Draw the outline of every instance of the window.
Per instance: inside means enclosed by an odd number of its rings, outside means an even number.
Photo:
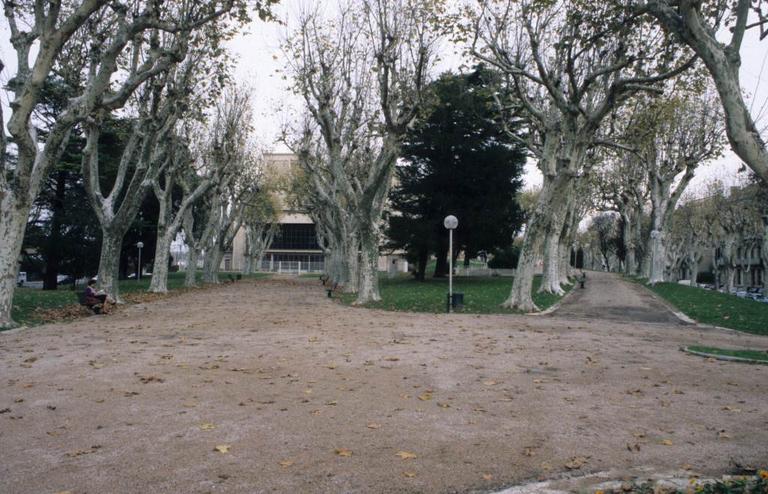
[[[311,224],[282,224],[271,246],[271,249],[286,250],[292,249],[303,250],[319,250],[319,246],[316,239],[315,225]]]

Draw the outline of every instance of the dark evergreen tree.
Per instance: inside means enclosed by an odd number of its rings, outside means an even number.
[[[403,163],[396,169],[397,183],[390,195],[393,212],[389,215],[388,236],[391,248],[405,249],[411,261],[417,263],[416,276],[423,281],[428,257],[434,253],[438,257],[434,276],[447,275],[447,233],[443,226],[443,218],[450,213],[459,218],[459,228],[454,232],[455,252],[463,249],[466,263],[479,252],[509,246],[522,224],[522,212],[515,198],[522,184],[521,176],[526,157],[524,151],[497,123],[498,114],[492,95],[496,75],[482,66],[467,75],[445,74],[431,85],[432,102],[417,123],[408,133],[403,148]]]

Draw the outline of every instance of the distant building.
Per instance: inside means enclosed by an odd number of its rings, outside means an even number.
[[[325,265],[325,255],[319,245],[315,226],[311,218],[303,211],[289,208],[286,193],[278,193],[282,209],[278,222],[280,227],[270,248],[266,251],[258,270],[268,272],[288,273],[323,272]],[[298,164],[296,155],[289,153],[274,153],[265,155],[267,175],[279,183],[289,183]],[[243,228],[236,234],[231,251],[224,254],[221,267],[224,271],[241,271],[245,265],[246,236]],[[398,252],[390,255],[382,255],[379,259],[379,270],[391,273],[408,271],[408,263]]]

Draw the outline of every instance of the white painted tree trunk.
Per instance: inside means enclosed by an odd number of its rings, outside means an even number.
[[[0,216],[0,329],[10,328],[15,325],[11,315],[19,268],[19,262],[27,220],[27,214],[28,208],[19,208],[13,203],[11,194],[0,190],[0,203],[3,207]]]
[[[372,228],[363,228],[360,233],[360,244],[361,250],[359,270],[359,279],[358,294],[354,304],[360,305],[381,300],[379,289],[378,276],[379,236],[375,226]]]
[[[118,303],[124,303],[119,290],[119,268],[124,232],[120,231],[116,232],[110,229],[102,228],[102,242],[98,272],[98,278],[97,285],[98,289],[103,290]]]

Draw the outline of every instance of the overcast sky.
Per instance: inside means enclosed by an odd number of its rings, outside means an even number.
[[[279,17],[286,25],[255,23],[249,27],[249,31],[233,40],[229,45],[238,60],[236,79],[247,82],[254,90],[257,120],[255,124],[266,146],[278,151],[287,150],[275,141],[282,123],[296,116],[302,101],[287,91],[287,81],[282,79],[283,63],[280,42],[287,29],[291,29],[299,7],[305,0],[283,0],[277,10]],[[743,62],[741,72],[742,85],[749,94],[754,94],[753,115],[761,115],[757,126],[762,129],[768,125],[768,94],[768,68],[765,63],[768,56],[768,39],[761,43],[753,31],[747,36],[742,49]],[[740,160],[729,151],[724,157],[700,169],[690,188],[696,190],[704,183],[714,178],[720,178],[729,183],[736,183]],[[455,48],[447,44],[443,47],[447,53],[442,57],[444,61],[438,68],[439,72],[458,68],[465,60],[451,54]],[[539,185],[542,177],[532,162],[526,168],[526,185]]]
[[[296,117],[301,104],[300,100],[288,91],[288,83],[282,76],[283,63],[280,42],[287,29],[291,29],[300,5],[308,0],[283,0],[276,10],[279,17],[285,24],[254,22],[245,33],[232,40],[229,45],[237,61],[235,72],[237,80],[247,83],[253,90],[256,114],[255,126],[265,147],[277,151],[287,151],[276,140],[283,123]],[[768,39],[760,44],[755,32],[750,32],[744,42],[742,52],[741,80],[744,90],[755,97],[750,97],[753,115],[759,115],[758,128],[765,129],[768,125],[768,85],[766,61],[768,57]],[[729,151],[726,156],[701,169],[691,188],[695,189],[708,180],[716,177],[735,184],[740,161]],[[15,71],[15,53],[9,43],[9,29],[4,19],[0,24],[0,58],[7,67],[0,76],[0,83],[4,84]],[[445,43],[443,61],[436,71],[456,69],[465,61],[452,54],[455,48]],[[541,177],[532,162],[526,169],[526,184],[533,185],[540,183]],[[8,94],[0,90],[5,120],[8,118]],[[332,0],[319,0],[331,5],[336,3]]]

